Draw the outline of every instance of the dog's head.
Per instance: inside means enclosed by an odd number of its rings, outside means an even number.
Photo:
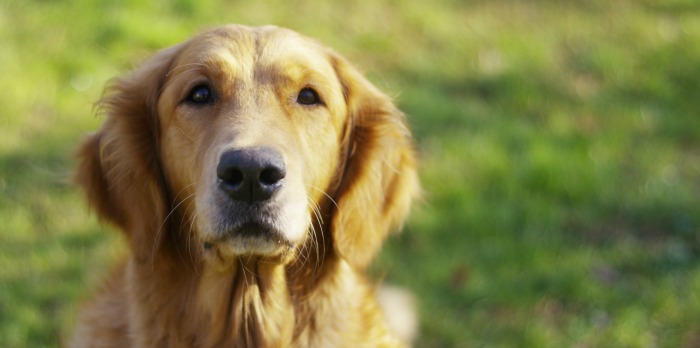
[[[179,45],[160,52],[129,76],[113,81],[100,105],[107,117],[101,129],[84,143],[79,151],[81,161],[76,178],[100,216],[125,230],[136,258],[143,259],[163,248],[168,238],[179,241],[206,259],[222,265],[245,255],[283,260],[304,245],[319,243],[319,237],[332,241],[333,251],[357,267],[365,267],[376,253],[388,232],[402,223],[418,190],[411,136],[402,112],[345,60],[332,51],[289,30],[272,27],[254,28],[227,25],[207,32]]]

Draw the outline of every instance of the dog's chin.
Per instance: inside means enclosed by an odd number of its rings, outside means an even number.
[[[248,259],[254,258],[263,259],[267,262],[283,262],[284,258],[294,246],[294,242],[289,240],[280,232],[269,226],[263,224],[253,223],[248,223],[236,228],[220,233],[221,237],[206,241],[202,243],[203,253],[206,261],[216,266],[216,268],[223,269],[229,268],[237,263],[239,259],[243,258]]]

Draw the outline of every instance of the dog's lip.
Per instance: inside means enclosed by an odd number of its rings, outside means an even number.
[[[225,232],[220,233],[218,237],[209,239],[203,242],[203,246],[205,250],[212,250],[216,245],[256,240],[276,243],[280,249],[287,248],[293,246],[293,242],[288,239],[282,232],[270,224],[259,221],[246,221],[246,222],[238,224],[225,230]]]
[[[243,237],[268,237],[281,236],[280,232],[270,224],[258,221],[247,221],[247,222],[240,224],[228,231],[228,234]]]

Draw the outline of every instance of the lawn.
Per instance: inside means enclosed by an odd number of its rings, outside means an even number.
[[[4,1],[0,5],[0,238],[0,347],[54,347],[70,334],[77,307],[125,249],[117,233],[90,214],[80,192],[70,184],[74,150],[82,137],[100,124],[92,108],[109,78],[127,72],[156,50],[181,41],[204,28],[223,23],[274,24],[292,28],[337,49],[359,65],[380,88],[391,93],[410,119],[422,161],[421,176],[426,195],[402,233],[391,239],[372,269],[374,275],[411,290],[420,301],[421,331],[418,347],[700,347],[700,3],[693,0],[550,1],[364,0],[355,2],[223,1]]]

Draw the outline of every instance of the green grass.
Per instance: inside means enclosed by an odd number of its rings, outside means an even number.
[[[71,155],[81,138],[100,124],[91,109],[108,78],[124,73],[155,50],[179,42],[199,30],[222,23],[273,24],[290,27],[334,47],[362,67],[376,84],[393,95],[410,117],[422,159],[422,179],[428,197],[417,210],[403,233],[390,241],[373,271],[412,291],[420,298],[421,347],[503,346],[542,347],[688,347],[700,345],[700,53],[700,4],[692,0],[582,1],[368,1],[358,3],[189,1],[161,2],[125,1],[7,1],[0,3],[0,249],[0,347],[58,346],[71,330],[77,306],[123,250],[119,237],[89,214],[79,191],[68,184],[74,161]]]

